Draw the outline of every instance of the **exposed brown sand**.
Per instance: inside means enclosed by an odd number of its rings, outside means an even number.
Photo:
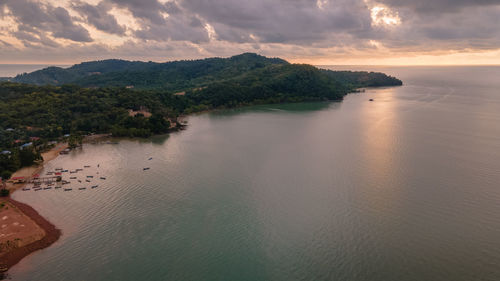
[[[0,258],[5,253],[15,248],[21,247],[41,239],[45,236],[45,231],[37,225],[34,221],[24,214],[14,205],[0,198]]]
[[[33,252],[47,247],[57,241],[62,232],[38,213],[38,212],[28,205],[14,200],[9,197],[4,198],[0,198],[0,202],[6,205],[0,210],[0,268],[4,267],[9,268],[17,263],[23,258]],[[43,168],[43,164],[23,168],[15,172],[12,177],[24,177],[29,178],[35,174],[40,173]],[[67,143],[62,143],[57,145],[49,151],[41,153],[45,163],[49,162],[57,157],[61,151],[67,148]],[[18,188],[24,186],[24,184],[12,184],[10,183],[5,186],[13,192]],[[5,216],[5,223],[1,222]],[[1,229],[4,224],[4,230]]]
[[[45,232],[45,236],[38,240],[23,246],[12,249],[4,254],[0,255],[0,265],[9,268],[18,263],[21,259],[35,251],[46,248],[58,240],[61,235],[61,231],[40,215],[38,212],[28,205],[14,200],[8,197],[6,198],[2,198],[3,201],[14,206],[30,219]],[[36,228],[33,228],[33,232],[35,232]]]

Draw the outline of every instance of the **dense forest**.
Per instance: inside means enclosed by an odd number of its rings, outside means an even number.
[[[53,67],[16,77],[15,81],[21,81],[26,83],[0,82],[0,173],[14,171],[20,167],[31,164],[40,158],[39,150],[47,147],[49,141],[71,136],[80,136],[91,133],[111,133],[115,136],[148,137],[153,134],[165,133],[178,127],[177,117],[184,114],[219,108],[224,108],[263,103],[333,100],[340,100],[348,93],[361,87],[402,85],[402,81],[381,73],[337,71],[322,70],[310,65],[290,64],[280,59],[268,58],[254,54],[245,54],[225,59],[216,58],[202,60],[173,62],[161,64],[149,62],[132,62],[116,60],[83,63],[67,69]],[[88,74],[98,71],[102,74]],[[64,82],[73,83],[60,85]],[[35,84],[49,84],[41,86]]]
[[[115,59],[80,63],[69,68],[51,67],[30,73],[22,74],[12,78],[13,82],[27,83],[39,85],[55,85],[72,84],[87,87],[104,87],[114,86],[119,87],[132,86],[136,89],[159,89],[171,91],[181,91],[196,87],[202,87],[214,82],[240,75],[252,70],[275,64],[289,64],[285,61],[277,58],[269,58],[251,53],[247,53],[229,58],[211,58],[187,61],[177,61],[162,63],[117,60]]]

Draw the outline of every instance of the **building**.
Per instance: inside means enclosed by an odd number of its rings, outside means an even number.
[[[15,184],[22,183],[23,183],[27,180],[26,179],[25,177],[13,177],[7,182],[11,182]]]
[[[21,150],[27,147],[29,147],[33,145],[33,143],[31,142],[27,143],[26,143],[20,146],[20,148]]]

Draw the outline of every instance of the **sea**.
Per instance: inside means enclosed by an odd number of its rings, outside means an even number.
[[[328,102],[263,105],[192,115],[185,131],[145,139],[119,139],[86,145],[48,163],[43,174],[58,168],[84,170],[74,174],[63,174],[72,183],[62,186],[73,190],[16,191],[13,198],[32,206],[63,231],[62,238],[49,248],[33,253],[9,271],[10,280],[123,280],[266,280],[443,281],[500,280],[500,66],[408,67],[334,66],[330,69],[381,71],[399,78],[405,83],[399,87],[367,88],[364,92],[348,94],[342,102]],[[68,177],[76,176],[82,183]]]
[[[45,68],[51,66],[64,67],[68,67],[71,65],[63,65],[57,64],[59,65],[39,64],[0,64],[0,78],[3,77],[14,77],[19,74],[26,73],[28,73]]]

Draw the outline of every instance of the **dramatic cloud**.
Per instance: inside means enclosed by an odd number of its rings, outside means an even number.
[[[35,37],[43,37],[45,33],[49,33],[56,38],[62,38],[80,42],[91,42],[92,40],[88,31],[80,25],[74,23],[67,10],[61,7],[55,7],[51,5],[38,2],[34,2],[26,0],[7,0],[2,2],[3,6],[2,9],[7,8],[12,16],[18,24],[18,30],[21,30],[26,36],[28,32]]]
[[[149,60],[163,60],[193,58],[209,56],[227,56],[246,51],[257,52],[267,55],[285,57],[296,61],[321,62],[371,58],[381,60],[385,58],[464,54],[497,53],[500,47],[500,2],[496,0],[262,0],[245,1],[235,0],[5,0],[0,1],[0,60],[31,57],[55,60],[74,61],[107,57],[116,57]]]
[[[109,13],[112,7],[112,6],[104,2],[102,2],[95,6],[82,2],[78,2],[72,5],[72,7],[75,11],[79,12],[81,16],[85,18],[88,23],[92,25],[99,30],[113,34],[124,35],[126,28],[118,23],[115,17]]]

